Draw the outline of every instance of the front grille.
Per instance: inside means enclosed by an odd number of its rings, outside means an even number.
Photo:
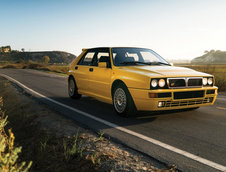
[[[188,91],[184,92],[174,92],[174,99],[182,99],[195,98],[199,98],[204,96],[204,91]]]
[[[179,88],[183,87],[181,88],[192,87],[202,87],[202,77],[193,77],[189,78],[168,78],[168,84],[169,88]]]
[[[213,97],[207,97],[209,98],[201,99],[191,100],[183,101],[185,100],[179,101],[167,101],[165,102],[163,107],[173,107],[184,106],[199,105],[203,104],[212,103],[213,101]]]
[[[186,85],[185,79],[181,78],[176,79],[172,78],[169,78],[169,87],[174,88],[181,87],[185,87]]]
[[[202,78],[189,78],[188,81],[188,86],[197,87],[195,86],[200,86],[201,88],[202,84]]]

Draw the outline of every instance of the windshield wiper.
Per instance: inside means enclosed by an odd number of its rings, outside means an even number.
[[[150,63],[149,62],[145,62],[135,61],[125,61],[119,64],[141,64],[150,65]]]
[[[159,64],[171,66],[170,64],[161,62],[151,62],[148,64],[153,65],[159,65]]]
[[[171,66],[171,65],[166,63],[160,62],[147,62],[133,61],[126,61],[119,64],[139,64],[152,65],[159,65],[159,64]]]

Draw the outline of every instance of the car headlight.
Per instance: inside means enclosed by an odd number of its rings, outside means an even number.
[[[150,89],[155,89],[153,90],[158,89],[168,89],[167,80],[167,78],[153,78],[152,80],[151,78],[150,85]]]
[[[208,82],[208,79],[207,78],[203,78],[203,85],[206,86]]]
[[[209,84],[207,85],[212,85],[213,83],[213,78],[208,78],[207,83]]]
[[[203,79],[203,86],[213,86],[213,77],[206,77],[204,78]]]
[[[165,85],[165,80],[164,79],[160,79],[158,83],[159,85],[159,87],[164,87]]]
[[[155,79],[151,81],[151,86],[154,88],[158,86],[158,83],[156,79]]]

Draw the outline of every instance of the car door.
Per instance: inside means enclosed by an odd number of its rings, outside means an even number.
[[[92,62],[92,66],[90,66],[89,75],[89,88],[90,92],[100,98],[111,101],[111,79],[112,71],[110,61],[109,48],[102,48],[97,50],[94,58]],[[108,64],[106,68],[102,68],[98,67],[98,64],[101,57],[105,57],[105,59],[108,59]]]
[[[75,67],[75,78],[79,93],[83,94],[87,92],[89,92],[89,87],[88,89],[89,81],[89,77],[91,64],[95,55],[95,51],[89,50],[83,55],[83,56]]]

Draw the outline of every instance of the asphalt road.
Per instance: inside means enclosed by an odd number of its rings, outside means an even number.
[[[26,90],[36,97],[64,115],[96,131],[103,130],[105,134],[131,147],[151,156],[156,159],[165,163],[176,164],[179,170],[184,171],[226,171],[226,96],[219,96],[214,105],[207,107],[202,107],[196,110],[190,111],[184,111],[161,113],[141,113],[132,118],[124,118],[120,117],[115,114],[111,105],[100,102],[92,98],[84,96],[79,100],[73,100],[68,97],[67,90],[67,83],[65,77],[33,70],[1,69],[0,74],[4,74],[18,81],[38,93],[55,101],[59,102],[58,104],[32,92],[31,90]],[[165,145],[165,147],[152,142],[152,139],[159,141]],[[109,125],[95,119],[97,118],[116,125]],[[90,119],[89,115],[93,116]],[[183,156],[187,153],[188,156]],[[65,104],[63,106],[59,103]],[[202,158],[201,160],[196,157]],[[181,150],[181,152],[176,151]]]

